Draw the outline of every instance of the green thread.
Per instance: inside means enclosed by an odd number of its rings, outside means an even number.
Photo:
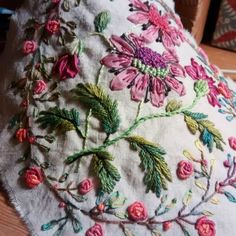
[[[96,32],[101,33],[106,29],[111,20],[111,15],[109,11],[103,11],[99,13],[95,18],[94,23]]]
[[[132,64],[135,68],[139,69],[139,71],[143,73],[148,74],[154,77],[164,78],[168,75],[169,71],[169,68],[160,68],[160,67],[158,68],[152,67],[143,63],[142,62],[142,61],[136,58],[134,60],[133,58]]]
[[[85,133],[84,131],[85,137],[83,144],[83,149],[87,148],[86,147],[87,141],[89,130],[89,121],[92,114],[92,109],[90,109],[87,113],[86,118]]]

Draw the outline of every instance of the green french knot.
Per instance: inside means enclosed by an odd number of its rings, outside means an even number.
[[[95,18],[94,23],[96,32],[101,33],[106,29],[111,20],[111,15],[109,11],[103,11],[99,13]]]
[[[134,60],[133,58],[132,64],[135,68],[139,69],[139,71],[143,73],[148,74],[155,77],[165,78],[168,74],[169,73],[169,69],[167,68],[160,68],[160,67],[158,68],[152,67],[143,63],[142,62],[142,61],[136,58]]]
[[[206,96],[209,92],[209,87],[207,81],[203,80],[199,80],[195,82],[194,85],[194,90],[197,96],[198,97],[202,97]]]
[[[214,123],[210,121],[205,119],[208,116],[202,113],[196,113],[185,111],[184,114],[184,119],[187,126],[189,130],[192,134],[196,134],[198,130],[200,133],[200,139],[205,146],[206,144],[210,152],[212,152],[215,143],[217,149],[224,151],[223,150],[223,145],[221,144],[225,144],[225,143],[221,134],[219,130],[216,128]]]
[[[120,179],[121,177],[117,169],[111,163],[114,159],[114,158],[109,152],[105,151],[98,151],[97,153],[93,155],[92,163],[91,165],[93,173],[99,178],[100,182],[100,187],[102,192],[110,193],[113,191],[116,184]]]
[[[141,160],[141,168],[144,170],[145,174],[144,178],[144,182],[147,187],[147,192],[151,190],[153,192],[158,196],[156,197],[160,197],[162,189],[167,190],[167,181],[171,182],[172,178],[170,170],[167,163],[165,161],[163,156],[166,154],[165,150],[160,146],[146,140],[142,137],[138,136],[132,136],[125,139],[130,143],[130,145],[133,150],[139,151],[139,155]]]
[[[105,91],[100,86],[91,84],[78,84],[76,88],[72,90],[73,93],[75,98],[86,106],[86,108],[91,109],[92,113],[92,115],[96,117],[101,123],[102,124],[102,128],[107,135],[115,133],[118,129],[120,124],[120,120],[117,101],[111,99],[111,97],[105,93]]]

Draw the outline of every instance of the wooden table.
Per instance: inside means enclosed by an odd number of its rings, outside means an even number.
[[[10,205],[7,199],[7,197],[5,193],[1,190],[0,193],[0,236],[25,236],[29,235],[29,234],[24,224],[20,219],[15,211]],[[221,68],[228,69],[232,69],[236,70],[236,53],[223,50],[204,45],[201,45],[204,50],[206,51],[209,56],[211,62],[217,65]],[[232,74],[232,78],[236,80],[236,74]]]

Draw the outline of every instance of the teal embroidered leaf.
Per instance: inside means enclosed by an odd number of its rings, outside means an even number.
[[[214,144],[215,143],[217,149],[224,151],[223,150],[223,145],[221,144],[225,144],[225,143],[221,134],[218,129],[215,128],[215,124],[211,121],[204,119],[208,117],[207,116],[201,113],[184,112],[184,119],[186,124],[188,128],[192,134],[196,134],[198,130],[200,133],[200,139],[203,144],[207,146],[210,152],[214,151],[213,150]]]
[[[116,184],[120,179],[121,177],[117,169],[111,163],[114,159],[114,157],[109,153],[105,151],[101,151],[94,154],[92,161],[92,169],[94,174],[99,178],[102,192],[110,193],[113,191]]]
[[[47,231],[53,229],[55,225],[56,226],[58,223],[58,221],[57,220],[53,220],[48,223],[42,225],[41,228],[42,231]]]
[[[102,33],[107,27],[111,20],[111,16],[109,11],[104,11],[100,13],[95,17],[94,23],[96,32]]]
[[[177,110],[181,108],[182,106],[182,102],[180,101],[174,100],[170,100],[172,101],[169,101],[165,109],[166,109],[166,112],[172,112]]]
[[[47,128],[51,128],[53,130],[57,130],[62,132],[66,132],[72,130],[77,130],[79,125],[80,125],[80,117],[79,112],[75,109],[74,108],[70,110],[62,109],[57,108],[59,107],[55,107],[53,108],[48,109],[50,110],[40,112],[39,117],[37,121],[43,129]]]
[[[83,228],[82,225],[78,219],[74,218],[72,218],[72,225],[74,233],[76,234],[82,231]]]
[[[102,127],[104,131],[108,134],[112,134],[116,132],[118,130],[120,123],[120,118],[118,113],[117,102],[112,100],[109,95],[105,94],[104,90],[99,86],[91,84],[78,84],[76,88],[73,90],[73,94],[74,92],[76,98],[78,98],[80,102],[84,104],[88,109],[92,109],[92,113],[95,117],[101,121]]]
[[[229,192],[225,191],[224,194],[230,202],[236,203],[236,198]]]
[[[117,191],[113,193],[108,200],[108,204],[109,208],[115,209],[120,208],[125,204],[126,198],[124,195]]]
[[[144,182],[147,186],[147,192],[150,190],[155,193],[159,198],[160,196],[162,188],[163,189],[167,190],[167,181],[172,181],[172,178],[170,170],[168,166],[163,157],[166,153],[164,149],[158,145],[152,143],[139,136],[131,136],[133,137],[128,137],[127,140],[132,146],[137,146],[140,151],[139,150],[139,154],[141,161],[141,168],[144,170],[145,174],[144,178]]]

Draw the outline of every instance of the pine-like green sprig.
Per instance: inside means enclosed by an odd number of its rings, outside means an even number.
[[[160,146],[146,140],[142,137],[138,136],[133,136],[126,139],[130,144],[132,149],[135,150],[139,150],[139,154],[141,161],[141,166],[144,171],[145,171],[144,182],[146,186],[147,184],[147,192],[150,190],[155,193],[158,197],[160,197],[162,188],[163,189],[167,190],[167,181],[172,181],[172,178],[171,173],[168,166],[163,157],[166,153],[164,149]]]
[[[61,132],[66,132],[72,130],[78,130],[78,128],[80,124],[80,115],[78,111],[76,109],[72,108],[71,110],[61,109],[57,107],[53,107],[55,108],[50,108],[49,110],[40,112],[39,117],[37,121],[43,129],[47,128],[51,128],[53,130],[57,130]]]
[[[87,107],[85,108],[91,109],[92,111],[92,115],[99,119],[102,125],[102,127],[105,133],[109,134],[113,134],[114,133],[118,130],[120,123],[120,118],[118,113],[117,102],[112,100],[109,95],[107,95],[101,87],[97,85],[89,84],[78,84],[76,88],[71,91],[75,94],[75,98],[77,99]]]
[[[101,186],[101,191],[106,193],[110,193],[113,191],[116,184],[120,179],[121,177],[117,169],[111,163],[114,159],[114,158],[109,152],[105,151],[101,151],[94,154],[92,161],[92,169],[94,174],[99,178]]]

